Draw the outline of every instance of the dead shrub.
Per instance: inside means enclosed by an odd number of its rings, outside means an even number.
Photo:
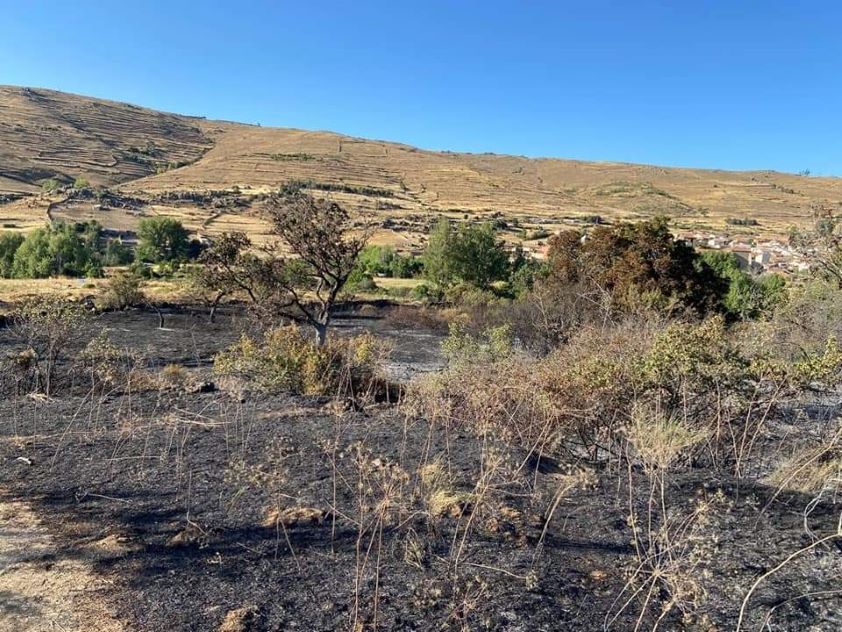
[[[133,392],[156,390],[161,389],[162,381],[147,368],[146,358],[132,350],[118,347],[111,341],[106,332],[101,332],[97,337],[93,338],[77,356],[75,364],[76,368],[88,375],[92,393],[106,394],[118,391]]]
[[[781,490],[795,491],[817,497],[827,495],[834,499],[842,489],[842,432],[837,432],[833,437],[814,446],[801,448],[777,465],[765,481]]]
[[[532,449],[539,449],[550,442],[558,419],[554,405],[537,383],[534,362],[518,355],[487,363],[460,362],[441,373],[429,375],[409,385],[405,403],[409,415],[423,417],[433,424],[447,428],[462,428],[481,436],[492,434],[500,440]]]
[[[706,439],[704,432],[687,424],[684,419],[669,417],[636,404],[626,432],[627,441],[629,501],[627,521],[632,533],[634,563],[629,567],[627,582],[614,601],[615,606],[605,619],[605,629],[609,629],[622,613],[636,607],[639,611],[635,629],[639,629],[648,617],[655,621],[651,629],[656,629],[667,615],[677,609],[687,621],[693,618],[707,597],[708,567],[716,552],[716,517],[725,501],[721,493],[695,500],[688,506],[670,506],[667,493],[671,470],[694,447]],[[642,464],[648,493],[641,499],[634,494],[635,475],[632,460]]]
[[[163,386],[173,388],[184,388],[187,384],[190,378],[189,371],[181,365],[175,364],[168,364],[160,371],[160,378]]]
[[[398,325],[410,328],[418,327],[434,331],[447,331],[448,323],[443,314],[442,310],[424,306],[399,305],[392,308],[387,312],[385,317],[388,322]]]
[[[686,463],[728,468],[741,478],[749,474],[769,420],[783,405],[813,390],[832,390],[839,381],[842,351],[832,338],[822,352],[809,353],[795,363],[757,355],[750,358],[718,317],[699,323],[673,323],[659,329],[659,323],[632,319],[609,327],[582,326],[570,341],[541,360],[515,351],[508,328],[498,326],[475,336],[457,324],[443,347],[451,360],[447,370],[411,385],[406,410],[441,425],[467,428],[481,436],[492,431],[496,437],[529,450],[559,455],[567,453],[597,461],[607,458],[619,463],[625,459],[626,432],[633,425],[636,409],[642,407],[669,421],[680,419],[693,436],[705,437],[686,450]]]
[[[86,312],[80,304],[68,301],[56,295],[44,295],[24,301],[9,317],[9,330],[25,347],[24,351],[11,358],[7,363],[13,371],[17,389],[27,385],[31,386],[31,390],[38,390],[49,396],[53,391],[58,377],[56,372],[59,364],[73,340],[78,339],[78,331],[86,317]]]
[[[112,387],[123,382],[130,369],[130,365],[126,353],[113,344],[105,332],[101,332],[95,338],[90,341],[77,357],[77,362],[90,377],[92,389],[101,390],[108,387]]]

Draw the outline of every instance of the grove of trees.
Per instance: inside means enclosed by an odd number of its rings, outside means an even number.
[[[18,233],[0,233],[0,276],[7,278],[43,278],[60,275],[97,277],[102,275],[102,266],[123,265],[131,260],[131,251],[118,241],[104,239],[101,226],[97,222],[67,223],[57,222],[51,225],[36,229],[25,235]]]
[[[139,228],[139,241],[136,252],[117,238],[107,238],[100,224],[94,221],[72,223],[55,222],[25,234],[9,232],[0,233],[0,278],[44,278],[56,276],[102,277],[104,267],[123,266],[132,263],[136,257],[140,261],[151,263],[164,263],[179,262],[195,258],[200,248],[197,241],[189,239],[188,232],[180,222],[174,219],[153,217],[141,220]]]

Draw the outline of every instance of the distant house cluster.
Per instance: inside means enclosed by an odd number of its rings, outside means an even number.
[[[788,245],[777,240],[754,241],[748,242],[715,234],[697,233],[678,235],[696,248],[718,250],[734,253],[741,265],[746,269],[758,272],[773,272],[790,273],[803,271],[809,268],[809,264],[804,255],[795,251]]]

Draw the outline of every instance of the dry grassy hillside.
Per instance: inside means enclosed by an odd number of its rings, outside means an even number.
[[[414,245],[431,215],[445,212],[457,216],[497,213],[528,228],[555,228],[563,221],[596,214],[609,219],[670,215],[678,229],[696,228],[770,236],[784,234],[790,226],[806,224],[816,210],[842,206],[842,179],[809,177],[771,172],[734,172],[493,155],[424,151],[401,144],[358,139],[331,133],[259,127],[164,114],[137,107],[49,91],[0,87],[0,192],[35,193],[47,177],[85,178],[95,185],[118,186],[121,193],[150,202],[129,212],[104,213],[95,205],[63,202],[61,198],[18,200],[0,207],[0,220],[20,226],[43,221],[50,203],[51,217],[97,217],[103,224],[129,228],[144,214],[159,213],[182,216],[191,227],[212,232],[237,228],[260,232],[262,225],[249,215],[248,204],[233,207],[181,199],[174,204],[164,198],[173,192],[220,191],[238,187],[244,196],[269,190],[291,180],[307,180],[314,190],[327,192],[354,209],[374,211],[396,223],[380,239],[408,246]],[[759,226],[735,227],[726,225],[726,218],[757,219]]]
[[[213,143],[193,119],[159,112],[130,105],[82,97],[49,90],[0,86],[0,192],[33,192],[39,190],[39,182],[51,178],[71,182],[78,177],[85,177],[91,184],[107,186],[148,175],[169,165],[184,164],[198,159]]]

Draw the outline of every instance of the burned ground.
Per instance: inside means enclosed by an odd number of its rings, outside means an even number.
[[[238,336],[235,316],[227,315],[214,325],[188,313],[170,316],[166,332],[154,329],[155,315],[130,311],[100,316],[79,338],[78,345],[106,325],[117,344],[135,347],[147,359],[143,369],[155,375],[167,364],[183,365],[191,379],[163,387],[90,391],[82,374],[51,398],[7,397],[0,405],[0,483],[3,502],[25,502],[56,541],[45,569],[64,560],[83,562],[100,581],[93,596],[125,630],[323,630],[358,629],[405,630],[451,629],[542,630],[652,629],[659,611],[641,613],[622,591],[635,564],[628,520],[628,496],[646,498],[646,482],[624,465],[533,458],[528,451],[459,428],[431,424],[394,405],[352,406],[327,398],[200,391],[192,386],[210,381],[210,357]],[[805,526],[818,535],[834,531],[839,512],[821,503],[804,512],[811,499],[700,467],[689,467],[670,478],[667,502],[677,513],[707,502],[712,509],[698,537],[704,560],[695,567],[708,592],[701,607],[685,619],[676,608],[660,623],[660,629],[733,629],[743,597],[754,579],[812,541]],[[761,585],[750,602],[748,624],[755,630],[768,615],[775,630],[838,630],[839,550],[832,545],[807,551]],[[834,412],[832,404],[797,422],[810,431]],[[429,483],[431,466],[442,480]],[[778,440],[789,432],[781,421]],[[4,354],[14,347],[4,336]]]

